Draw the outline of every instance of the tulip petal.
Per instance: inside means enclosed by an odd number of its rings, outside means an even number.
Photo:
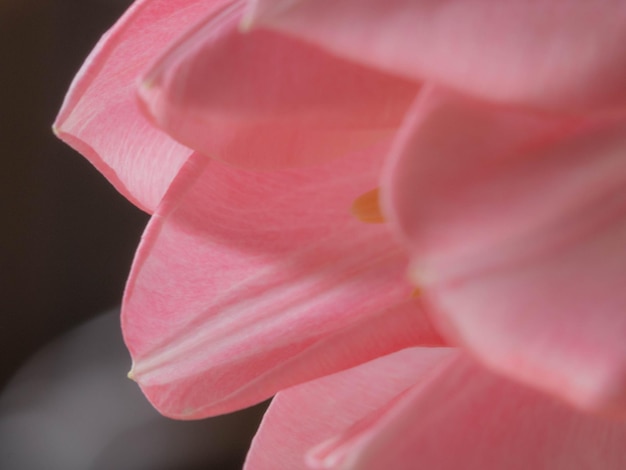
[[[317,447],[309,456],[314,469],[375,470],[390,468],[401,470],[424,469],[450,470],[454,469],[563,470],[580,470],[597,469],[618,470],[626,467],[626,454],[623,443],[626,438],[626,423],[603,419],[574,410],[555,400],[488,372],[461,356],[434,370],[424,381],[417,378],[417,384],[384,407],[355,423],[351,429]],[[346,385],[337,382],[336,390],[329,388],[327,396],[340,398],[338,409],[351,398],[345,399]],[[303,390],[298,390],[301,410],[309,399],[319,406],[319,400]],[[368,389],[361,384],[354,384],[352,400]],[[340,412],[329,418],[338,421],[345,416]],[[315,406],[310,416],[298,416],[303,421],[315,416]],[[289,423],[295,428],[298,423]]]
[[[384,204],[390,221],[404,237],[413,259],[412,272],[441,329],[452,342],[463,344],[492,369],[559,395],[582,407],[625,415],[626,409],[626,292],[623,288],[626,271],[626,119],[617,115],[598,121],[567,123],[556,133],[536,118],[455,98],[446,99],[434,94],[423,98],[399,142],[386,173]]]
[[[442,2],[402,0],[256,0],[250,3],[245,22],[248,27],[270,28],[308,40],[337,54],[368,65],[417,80],[431,81],[484,98],[501,102],[530,104],[544,108],[578,110],[599,107],[624,107],[626,100],[626,55],[623,51],[626,43],[626,7],[621,0],[609,0],[604,2],[543,0],[533,1],[455,0]]]
[[[445,363],[454,355],[448,348],[410,348],[372,361],[351,369],[282,391],[274,398],[252,443],[245,465],[243,470],[303,470],[310,467],[305,465],[305,455],[316,444],[343,433],[354,423],[385,406],[397,396],[433,372],[440,364]]]
[[[135,92],[137,78],[163,51],[169,44],[203,16],[228,1],[174,0],[140,0],[135,3],[109,32],[105,34],[84,64],[74,80],[54,125],[55,131],[59,137],[87,157],[111,182],[123,194],[140,207],[151,212],[155,209],[173,178],[191,153],[189,149],[181,145],[153,126],[142,116],[136,103]]]
[[[385,145],[366,154],[357,153],[315,168],[259,172],[241,170],[194,155],[180,173],[148,227],[136,259],[126,293],[122,319],[125,338],[134,360],[132,375],[155,406],[165,415],[189,419],[227,412],[263,400],[283,388],[333,372],[415,344],[438,344],[442,341],[432,329],[405,276],[406,259],[403,251],[394,243],[386,227],[363,224],[349,213],[353,199],[376,185]]]
[[[240,32],[239,27],[243,7],[239,1],[208,16],[164,55],[143,80],[139,92],[146,114],[167,133],[199,153],[246,168],[281,168],[315,164],[364,148],[390,135],[399,125],[418,88],[418,84],[381,73],[327,54],[318,48],[271,31]]]

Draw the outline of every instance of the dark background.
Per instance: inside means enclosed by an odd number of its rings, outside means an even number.
[[[147,216],[120,196],[85,159],[54,137],[51,126],[72,78],[88,53],[102,34],[130,3],[124,0],[0,0],[0,141],[2,163],[0,205],[3,223],[0,232],[0,292],[2,309],[0,335],[0,386],[5,385],[7,380],[32,352],[54,336],[120,302],[126,275]]]
[[[15,385],[8,386],[16,373],[35,352],[63,333],[106,310],[119,305],[134,252],[148,217],[128,202],[82,157],[54,137],[51,126],[72,78],[95,43],[130,4],[130,0],[0,0],[0,144],[2,168],[0,190],[0,212],[2,223],[0,234],[0,290],[2,311],[0,318],[0,398],[15,392]],[[216,469],[238,468],[259,414],[259,409],[243,418],[235,417],[230,423],[221,418],[208,424],[188,423],[163,424],[164,436],[193,434],[201,440],[208,427],[244,426],[240,431],[229,431],[227,439],[241,439],[243,444],[225,447],[239,448],[239,455],[223,456],[221,462],[203,462],[199,468]],[[14,459],[14,455],[1,448],[4,457]],[[190,467],[174,466],[180,470]]]

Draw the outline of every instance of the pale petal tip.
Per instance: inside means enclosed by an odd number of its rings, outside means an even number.
[[[581,383],[578,388],[579,394],[574,393],[570,396],[570,400],[576,407],[601,415],[614,418],[623,419],[626,417],[626,366],[619,361],[611,367],[607,367],[604,372],[591,381]],[[579,379],[584,380],[584,375]]]
[[[342,463],[344,455],[342,452],[337,452],[337,444],[341,437],[335,437],[322,442],[309,450],[305,456],[306,465],[310,468],[316,470],[330,470],[338,468]]]
[[[415,264],[411,264],[408,270],[407,274],[410,282],[415,286],[424,286],[432,282],[434,277],[432,273],[422,265]]]
[[[249,2],[241,18],[238,28],[241,33],[248,33],[258,24],[267,22],[271,19],[290,9],[298,0],[283,0],[276,2],[271,2],[255,1]]]
[[[238,25],[238,31],[243,34],[249,33],[253,28],[256,23],[255,20],[255,15],[253,11],[249,10],[244,13]]]
[[[142,114],[150,123],[156,127],[160,127],[157,119],[155,115],[156,111],[156,103],[158,102],[159,96],[158,95],[160,91],[159,84],[151,77],[144,77],[138,84],[136,88],[135,99],[138,108]]]
[[[261,17],[260,10],[258,2],[248,2],[238,25],[238,31],[243,34],[248,33],[259,23],[260,15]]]
[[[143,77],[138,83],[136,89],[136,94],[139,99],[144,102],[148,101],[155,92],[155,88],[157,87],[157,82],[152,74],[151,76]]]
[[[144,91],[148,91],[153,88],[155,83],[154,80],[148,77],[140,81],[138,89]]]
[[[134,368],[130,368],[132,369],[128,372],[127,377],[131,380],[136,381],[135,379]]]

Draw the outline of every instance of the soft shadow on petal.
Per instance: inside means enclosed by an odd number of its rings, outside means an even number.
[[[626,435],[626,423],[603,419],[574,410],[555,400],[489,372],[460,354],[456,360],[443,364],[424,380],[416,373],[416,384],[383,408],[355,423],[351,429],[317,447],[309,456],[317,468],[352,470],[376,470],[390,468],[401,470],[424,469],[450,470],[461,468],[470,470],[489,469],[526,470],[582,470],[597,469],[618,470],[626,467],[626,451],[623,445]],[[337,396],[345,403],[346,386],[337,381],[336,392],[329,386],[328,396]],[[364,385],[356,383],[352,396],[355,400]],[[350,419],[339,411],[333,420]],[[310,416],[302,416],[302,422]],[[300,394],[307,397],[303,389]]]
[[[393,401],[400,394],[428,376],[441,364],[447,362],[454,354],[447,348],[410,348],[375,360],[351,369],[288,389],[277,394],[268,410],[253,442],[246,461],[245,470],[306,470],[305,456],[312,447],[349,429],[351,425]]]
[[[430,86],[418,98],[398,135],[386,162],[382,180],[381,202],[385,216],[425,268],[435,259],[440,270],[444,259],[450,260],[450,269],[463,270],[458,259],[483,257],[485,253],[493,253],[496,243],[521,233],[529,232],[551,220],[555,212],[560,210],[560,202],[572,195],[567,186],[555,189],[550,198],[536,192],[534,188],[546,182],[553,183],[561,168],[539,158],[526,158],[527,154],[552,142],[579,125],[578,121],[557,119],[492,105]],[[502,223],[502,218],[507,215],[507,223]]]
[[[349,213],[354,198],[376,186],[385,145],[365,153],[357,153],[315,168],[263,172],[239,170],[196,155],[185,166],[148,227],[136,259],[126,293],[122,319],[125,338],[134,359],[133,375],[160,412],[180,418],[194,418],[231,411],[261,400],[290,385],[357,364],[414,344],[437,344],[441,342],[427,320],[418,300],[409,298],[412,289],[405,276],[407,258],[402,250],[394,243],[386,227],[363,224]]]
[[[508,103],[529,104],[547,109],[579,110],[600,107],[624,107],[626,103],[626,56],[623,52],[626,41],[626,7],[621,0],[611,0],[600,3],[581,0],[562,2],[547,0],[534,1],[520,0],[502,2],[486,0],[419,1],[409,0],[255,0],[250,2],[245,22],[248,28],[271,28],[308,40],[344,57],[407,77],[435,82],[488,99]]]
[[[421,110],[416,112],[412,130],[406,132],[391,161],[387,174],[386,206],[392,222],[410,248],[413,259],[412,274],[422,287],[438,324],[451,340],[465,345],[487,365],[504,374],[549,391],[584,408],[626,415],[626,292],[623,287],[626,274],[626,121],[616,116],[593,122],[566,123],[562,133],[520,124],[536,119],[496,108],[481,107],[472,101],[434,95],[424,97]]]
[[[160,56],[169,45],[201,18],[228,1],[172,0],[140,0],[135,3],[109,32],[104,35],[84,64],[74,80],[54,125],[57,135],[88,158],[111,182],[124,195],[140,207],[150,212],[155,209],[173,178],[191,152],[151,125],[140,112],[136,102],[135,91],[137,78]]]
[[[233,3],[207,17],[166,53],[143,79],[138,93],[145,112],[159,127],[182,143],[207,156],[247,168],[280,168],[316,164],[369,146],[389,136],[400,124],[408,107],[416,95],[419,84],[391,76],[333,56],[320,49],[284,35],[269,31],[241,32],[238,27],[243,7],[240,3]]]

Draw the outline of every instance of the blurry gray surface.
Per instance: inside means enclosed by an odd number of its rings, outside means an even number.
[[[42,349],[20,370],[0,397],[0,469],[5,470],[98,470],[234,469],[240,468],[243,457],[262,411],[258,408],[234,415],[195,422],[176,422],[160,416],[145,399],[136,385],[125,376],[131,364],[121,338],[118,312],[114,311],[98,317],[70,332]]]

